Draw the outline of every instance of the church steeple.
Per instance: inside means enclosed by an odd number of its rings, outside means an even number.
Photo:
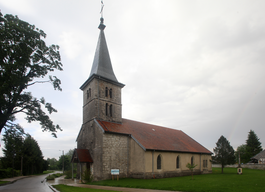
[[[103,18],[100,18],[101,22],[98,28],[100,29],[100,33],[96,50],[92,67],[90,75],[91,77],[94,73],[95,74],[113,81],[118,82],[113,70],[111,61],[107,45],[104,32],[105,27]]]
[[[94,119],[98,119],[111,122],[122,123],[122,113],[121,94],[121,90],[125,85],[119,82],[118,81],[113,70],[107,45],[104,32],[105,26],[103,17],[101,17],[99,26],[100,32],[96,49],[93,63],[92,68],[90,74],[88,78],[85,82],[80,88],[83,92],[83,122],[84,124]]]
[[[93,63],[90,74],[88,80],[80,87],[81,91],[94,77],[102,78],[115,84],[121,87],[125,86],[121,83],[119,83],[115,75],[113,70],[111,61],[108,49],[104,32],[105,27],[107,27],[104,24],[104,20],[101,16],[100,20],[100,24],[98,28],[100,29],[100,33],[99,36],[96,50]]]

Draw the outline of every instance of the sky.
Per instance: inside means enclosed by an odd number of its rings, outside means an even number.
[[[132,1],[124,0],[105,0],[103,12],[105,26],[105,34],[113,68],[118,81],[126,85],[122,90],[122,114],[124,118],[181,130],[211,151],[216,147],[216,143],[222,134],[235,149],[246,142],[250,130],[255,131],[264,149],[265,145],[265,18],[265,0],[202,0],[198,1],[192,0],[136,0]],[[0,0],[0,7],[2,14],[18,15],[20,19],[28,22],[43,30],[47,35],[45,41],[48,45],[55,44],[59,45],[64,71],[51,73],[62,80],[62,91],[55,91],[51,84],[43,84],[34,86],[29,89],[36,98],[44,97],[47,102],[51,102],[58,112],[50,116],[54,123],[60,125],[63,131],[57,133],[57,138],[53,138],[49,132],[42,132],[39,123],[28,123],[21,114],[17,115],[17,119],[20,125],[35,138],[39,145],[45,158],[58,158],[64,152],[77,147],[76,138],[82,125],[82,92],[79,88],[88,79],[92,65],[99,34],[100,13],[101,5],[100,0],[47,0],[43,1],[29,0]]]

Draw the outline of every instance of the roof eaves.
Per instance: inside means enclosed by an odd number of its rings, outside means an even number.
[[[203,152],[199,152],[185,151],[180,151],[170,150],[156,149],[146,149],[146,151],[151,151],[166,152],[170,152],[181,153],[185,153],[200,154],[209,154],[210,155],[214,153],[210,152],[211,153]]]
[[[85,81],[86,82],[82,84],[80,88],[81,90],[85,90],[84,89],[94,78],[99,79],[100,79],[106,82],[111,83],[118,86],[122,88],[126,85],[116,81],[114,81],[110,79],[103,77],[94,73],[95,74],[93,74]]]
[[[100,125],[96,119],[94,119],[94,121],[102,131],[104,134],[105,132],[105,131],[101,125]]]
[[[146,148],[135,138],[131,135],[130,135],[133,140],[145,151],[146,151]]]

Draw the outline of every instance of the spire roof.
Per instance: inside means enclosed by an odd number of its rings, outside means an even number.
[[[105,27],[103,18],[100,18],[101,22],[98,28],[100,29],[100,33],[98,41],[96,50],[92,67],[90,75],[90,77],[94,74],[108,79],[113,81],[118,82],[116,77],[112,68],[112,64],[110,59],[109,52],[108,50],[104,32]]]
[[[89,77],[86,81],[80,88],[82,90],[86,87],[89,82],[94,78],[99,78],[103,80],[111,83],[121,87],[122,87],[126,86],[118,81],[115,75],[113,70],[112,65],[109,54],[105,37],[104,30],[106,26],[104,24],[104,20],[101,16],[100,20],[100,24],[98,28],[100,29],[100,34],[99,36],[96,50],[92,67]]]

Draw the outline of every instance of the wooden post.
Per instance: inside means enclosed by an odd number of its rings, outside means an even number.
[[[72,181],[73,179],[73,161],[72,163]]]

